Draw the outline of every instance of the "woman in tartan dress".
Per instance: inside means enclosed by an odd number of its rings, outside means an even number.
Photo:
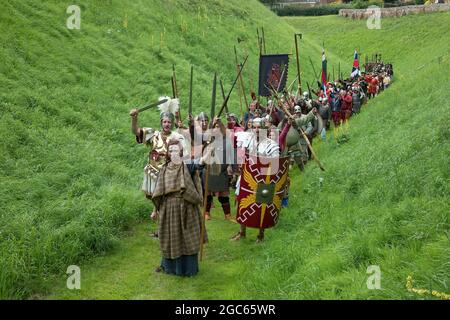
[[[160,170],[152,198],[158,210],[160,219],[158,228],[162,257],[161,264],[155,271],[184,276],[193,276],[198,273],[198,254],[200,247],[201,230],[202,226],[201,205],[203,199],[201,181],[198,172],[202,168],[207,158],[203,157],[198,161],[193,161],[186,163],[182,161],[182,148],[179,140],[171,140],[168,144],[168,160]]]

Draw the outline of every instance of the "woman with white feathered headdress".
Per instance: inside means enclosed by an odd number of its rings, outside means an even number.
[[[179,109],[179,100],[168,97],[160,97],[159,101],[166,99],[168,100],[158,106],[160,113],[160,129],[158,130],[148,127],[144,127],[140,128],[138,125],[138,109],[134,109],[129,112],[132,119],[132,132],[135,134],[137,143],[146,145],[150,147],[148,162],[144,169],[144,178],[142,186],[142,190],[148,199],[151,199],[155,186],[159,171],[166,161],[166,156],[168,151],[167,144],[170,139],[175,139],[179,140],[186,151],[185,154],[189,154],[189,150],[186,146],[186,139],[180,133],[173,131],[175,119],[175,114]],[[157,213],[155,208],[151,214],[151,219],[156,219]]]

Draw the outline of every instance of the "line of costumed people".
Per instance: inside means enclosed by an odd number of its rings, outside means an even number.
[[[162,258],[156,271],[183,276],[192,276],[198,273],[198,261],[204,244],[208,238],[204,221],[212,219],[211,210],[215,196],[221,205],[225,219],[239,223],[239,230],[229,239],[236,241],[246,237],[246,227],[259,229],[256,241],[263,242],[265,229],[276,226],[281,208],[288,206],[290,178],[288,169],[295,165],[302,171],[306,163],[311,158],[313,137],[324,135],[332,120],[335,127],[346,121],[354,114],[359,112],[363,103],[389,86],[392,75],[392,65],[388,69],[381,61],[377,61],[368,72],[353,72],[351,78],[324,83],[319,83],[318,90],[312,92],[318,97],[313,99],[310,91],[302,94],[287,94],[278,96],[275,91],[264,107],[253,92],[247,112],[240,117],[232,113],[226,113],[226,123],[213,113],[209,116],[203,111],[195,117],[189,113],[186,127],[181,120],[179,98],[161,97],[157,103],[160,113],[160,128],[140,127],[138,123],[139,109],[130,110],[132,132],[138,144],[144,144],[149,147],[148,162],[144,169],[142,191],[153,203],[152,219],[158,221],[158,230],[154,235],[159,241]],[[236,220],[231,217],[230,187],[237,200]]]

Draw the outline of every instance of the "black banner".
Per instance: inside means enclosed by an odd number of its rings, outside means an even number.
[[[283,90],[286,84],[288,74],[289,58],[289,54],[278,54],[274,55],[260,55],[259,74],[259,88],[258,92],[259,96],[267,96],[271,95],[270,88],[274,87],[273,88],[279,92]]]

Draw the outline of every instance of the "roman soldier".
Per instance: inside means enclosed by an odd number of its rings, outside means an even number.
[[[286,137],[287,154],[292,158],[298,166],[302,172],[305,164],[309,158],[308,153],[308,148],[307,143],[303,135],[299,132],[300,128],[303,130],[306,135],[312,135],[313,127],[312,123],[315,119],[315,114],[317,114],[317,110],[318,109],[314,108],[306,115],[300,113],[295,115]]]
[[[209,130],[209,117],[202,111],[197,117],[197,121],[191,127],[191,135],[194,140],[195,157],[198,158],[199,155],[203,154],[204,148],[210,143],[214,144],[217,157],[220,159],[219,163],[212,164],[210,172],[208,176],[208,190],[206,206],[205,219],[210,221],[211,217],[210,213],[213,203],[213,198],[216,194],[222,206],[225,218],[227,219],[231,218],[230,210],[229,191],[229,180],[228,176],[231,171],[232,156],[228,153],[233,150],[230,138],[226,136],[226,130],[220,119],[216,118],[213,123],[213,128]],[[206,178],[206,169],[201,172],[203,180]],[[213,136],[218,138],[213,141]]]
[[[331,93],[330,98],[331,96],[331,105],[332,117],[335,127],[339,126],[340,125],[341,117],[341,98],[339,94],[337,93]]]
[[[257,103],[258,102],[254,101],[249,105],[249,110],[244,114],[244,118],[243,121],[244,127],[248,127],[248,122],[256,117],[255,112],[257,108]]]
[[[359,86],[360,85],[355,84],[354,85],[352,88],[352,112],[353,114],[358,113],[360,112],[361,104],[361,96],[362,92]]]
[[[368,94],[369,100],[371,97],[375,97],[375,96],[378,92],[378,80],[376,76],[372,76],[371,78],[370,76],[370,81],[368,81]]]
[[[341,116],[342,121],[345,122],[350,118],[352,111],[352,96],[350,93],[350,92],[343,91],[342,96],[341,94],[342,99]]]
[[[132,132],[136,137],[137,143],[146,145],[151,148],[148,157],[148,163],[144,169],[144,178],[142,186],[142,190],[148,199],[151,199],[158,175],[159,172],[166,160],[167,150],[167,144],[170,139],[178,139],[185,150],[185,153],[189,154],[189,150],[186,146],[186,141],[183,135],[177,132],[173,131],[175,117],[174,116],[174,112],[179,110],[179,99],[171,99],[168,97],[162,97],[158,100],[167,99],[167,101],[159,106],[160,112],[160,129],[158,130],[148,127],[139,128],[138,123],[138,110],[133,108],[130,112],[132,127],[131,125]],[[151,219],[156,219],[157,212],[154,208],[151,214]]]
[[[218,159],[218,163],[210,164],[211,167],[208,178],[208,191],[205,216],[206,221],[211,219],[210,211],[212,204],[214,195],[217,196],[223,210],[225,219],[231,219],[231,212],[229,194],[230,181],[228,176],[232,173],[232,164],[234,160],[233,154],[231,153],[234,149],[232,144],[232,140],[227,136],[226,129],[220,119],[216,117],[213,123],[213,128],[211,134],[214,138],[214,141],[210,142],[214,145],[215,155]]]
[[[237,146],[237,140],[236,133],[240,132],[244,132],[244,128],[240,126],[238,118],[235,114],[231,113],[227,115],[227,128],[229,131],[230,139],[233,149],[236,150]],[[233,162],[231,166],[231,179],[230,183],[232,188],[236,188],[236,182],[239,175],[239,168],[237,162],[237,154],[238,153],[234,152],[234,157]]]
[[[321,100],[321,104],[320,102],[318,109],[318,112],[323,121],[326,129],[329,129],[330,125],[330,121],[332,113],[331,112],[329,102],[329,98],[325,97],[324,96]],[[334,90],[331,90],[330,93],[331,94]]]
[[[279,158],[280,154],[280,148],[278,142],[270,138],[275,136],[267,136],[262,131],[263,122],[261,118],[253,118],[253,128],[249,131],[237,133],[237,147],[243,150],[246,155],[245,156],[272,158]],[[246,224],[241,215],[239,215],[239,208],[238,210],[237,221],[241,224],[240,231],[230,239],[236,241],[246,236]],[[239,201],[242,201],[241,179],[242,176],[240,176],[237,183],[237,187],[236,191]],[[264,237],[264,228],[260,226],[259,229],[259,233],[257,237],[257,242],[263,241]],[[244,167],[247,165],[245,162]]]

